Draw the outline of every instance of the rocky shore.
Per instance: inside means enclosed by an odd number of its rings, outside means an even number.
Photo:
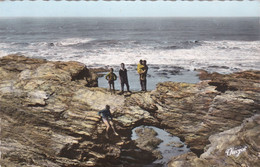
[[[1,139],[0,148],[1,154],[0,165],[4,167],[28,166],[55,167],[62,166],[66,167],[105,166],[142,166],[150,164],[158,157],[152,149],[144,149],[140,139],[138,143],[131,140],[132,129],[141,125],[150,125],[165,129],[169,133],[179,137],[190,147],[191,152],[174,157],[168,164],[169,167],[182,167],[197,166],[201,167],[216,166],[253,167],[260,163],[260,78],[260,71],[247,71],[224,75],[216,73],[209,74],[205,71],[200,71],[201,82],[194,84],[167,82],[158,84],[156,89],[147,93],[138,92],[122,95],[111,95],[105,88],[98,88],[97,75],[93,69],[88,69],[84,64],[77,62],[52,62],[45,60],[29,58],[17,55],[9,55],[0,59],[0,103]],[[114,118],[115,126],[120,136],[114,136],[110,133],[110,138],[106,139],[104,134],[105,128],[97,114],[106,104],[110,105]]]

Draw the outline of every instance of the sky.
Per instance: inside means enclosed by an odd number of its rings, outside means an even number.
[[[109,1],[111,2],[103,1],[44,1],[40,0],[36,1],[7,1],[9,0],[2,1],[0,0],[0,18],[3,17],[260,17],[260,0],[250,1],[246,0],[240,1],[215,1],[211,2],[205,1],[179,1],[181,0],[173,1],[157,1],[153,2],[149,1]]]

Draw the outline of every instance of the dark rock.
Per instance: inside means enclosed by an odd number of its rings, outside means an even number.
[[[163,142],[162,140],[156,137],[157,135],[157,134],[154,129],[145,127],[143,128],[139,128],[135,130],[136,133],[139,137],[134,141],[137,143],[137,147],[141,148],[140,149],[148,151],[153,152],[156,157],[161,157],[161,154],[157,151],[155,150],[161,142]]]

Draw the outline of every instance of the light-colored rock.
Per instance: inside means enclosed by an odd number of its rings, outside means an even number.
[[[72,99],[74,101],[80,102],[89,106],[93,109],[96,110],[101,110],[105,108],[105,105],[110,105],[112,111],[116,109],[120,109],[124,104],[125,99],[124,98],[123,96],[115,95],[111,95],[110,92],[105,91],[102,89],[99,90],[101,91],[97,91],[98,89],[81,89],[76,92],[75,93]]]
[[[71,146],[75,144],[78,144],[78,139],[74,137],[71,136],[58,134],[56,133],[51,135],[52,141],[58,141],[54,143],[51,143],[51,146],[54,151],[55,149],[55,152],[58,156],[61,152],[63,148],[64,150],[64,147],[69,147],[69,145]]]
[[[9,94],[13,95],[14,96],[20,96],[24,93],[23,92],[21,89],[17,89],[15,86],[15,81],[13,80],[8,80],[6,81],[1,81],[0,84],[0,95]]]
[[[137,106],[130,106],[130,107],[121,111],[120,110],[120,115],[122,115],[123,116],[118,116],[115,120],[121,123],[125,126],[130,126],[134,125],[137,121],[144,120],[152,120],[153,118],[150,114],[150,113],[144,110]]]
[[[46,92],[39,90],[34,90],[36,91],[30,92],[28,93],[28,97],[27,102],[28,100],[28,105],[46,105],[46,101],[48,98],[48,94],[47,96]]]

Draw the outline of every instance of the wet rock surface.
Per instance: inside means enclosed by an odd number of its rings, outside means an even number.
[[[1,141],[0,148],[2,157],[0,161],[1,166],[49,166],[117,166],[121,165],[130,166],[134,164],[138,166],[147,165],[154,161],[156,157],[151,150],[138,148],[135,142],[131,140],[131,130],[140,125],[151,125],[163,128],[168,132],[181,138],[190,148],[192,152],[186,153],[173,158],[168,166],[223,166],[236,164],[250,166],[254,166],[259,163],[259,120],[260,96],[259,71],[248,71],[225,75],[215,73],[211,74],[202,71],[204,80],[197,84],[175,83],[171,82],[159,83],[156,90],[144,93],[134,92],[126,96],[122,95],[112,95],[105,89],[97,87],[97,77],[95,70],[89,69],[83,64],[76,62],[52,62],[15,55],[10,55],[0,59],[0,77]],[[114,124],[120,136],[109,135],[109,139],[105,139],[105,126],[96,113],[107,104],[111,105],[111,110],[114,117]],[[233,155],[227,156],[225,152],[232,143],[234,148],[246,146],[246,150],[237,157]]]

